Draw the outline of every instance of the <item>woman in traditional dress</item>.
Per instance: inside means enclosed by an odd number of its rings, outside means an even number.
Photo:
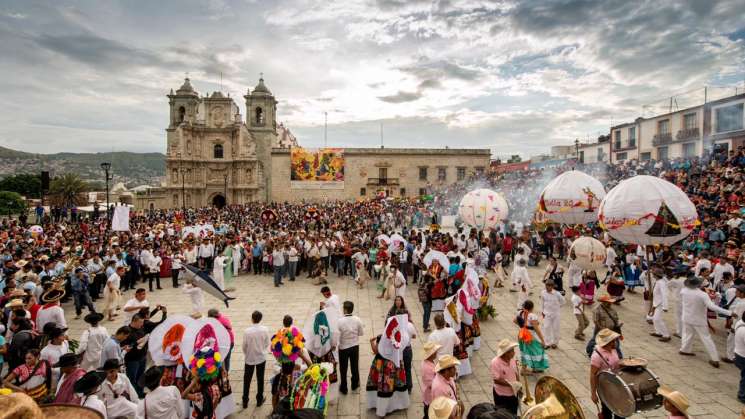
[[[608,278],[607,293],[616,299],[616,303],[620,303],[620,301],[624,300],[623,293],[625,289],[625,284],[623,275],[619,267],[613,267],[611,273]]]
[[[225,272],[228,265],[230,261],[228,257],[224,253],[224,249],[221,249],[218,254],[213,261],[213,269],[212,276],[219,288],[224,291],[225,289]]]
[[[310,359],[313,364],[328,363],[333,366],[332,371],[329,372],[329,387],[326,398],[329,402],[333,402],[338,396],[339,392],[338,369],[338,352],[337,350],[339,341],[338,316],[338,310],[335,308],[329,308],[315,312],[305,323],[305,327],[303,333],[306,339],[306,343],[305,347],[309,353]]]
[[[223,272],[224,282],[225,289],[233,289],[233,269],[234,253],[234,249],[231,243],[232,242],[228,242],[223,251],[221,256],[225,257],[224,262],[224,268]]]
[[[126,374],[120,372],[122,364],[117,359],[113,358],[105,361],[102,369],[106,376],[99,393],[99,397],[103,400],[106,406],[107,416],[112,418],[123,417],[132,417],[136,413],[138,397],[137,393]]]
[[[375,409],[377,417],[383,417],[394,411],[408,408],[410,401],[407,389],[406,374],[403,362],[403,356],[404,348],[409,345],[408,321],[404,314],[388,318],[384,333],[370,340],[374,356],[366,385],[367,395],[367,409]]]
[[[633,261],[625,265],[624,270],[624,279],[626,287],[629,292],[634,293],[634,288],[638,286],[642,286],[641,276],[643,271],[640,258],[636,256],[632,256]]]
[[[25,356],[25,363],[12,370],[4,380],[4,386],[14,391],[25,393],[41,404],[48,396],[51,387],[52,375],[52,369],[48,362],[40,358],[40,352],[36,349],[30,349]]]
[[[586,271],[583,276],[582,280],[579,286],[579,294],[582,299],[584,304],[589,305],[594,304],[594,297],[596,288],[599,284],[595,271]]]
[[[191,384],[182,392],[182,397],[191,401],[193,409],[192,412],[192,418],[197,419],[219,419],[217,412],[218,406],[225,393],[224,385],[225,387],[227,377],[222,366],[222,358],[221,353],[209,347],[205,347],[197,351],[190,359],[190,367],[193,378]]]
[[[301,331],[292,325],[293,321],[292,316],[286,315],[283,319],[283,326],[273,337],[271,341],[271,347],[272,353],[280,367],[280,371],[272,380],[272,405],[275,409],[280,401],[289,395],[293,387],[295,377],[296,366],[296,362],[300,357],[309,367],[311,364],[309,357],[304,353],[305,339]]]
[[[431,312],[444,311],[445,299],[447,295],[447,274],[437,259],[433,259],[430,266],[425,274],[433,278],[433,282],[431,292],[432,305]]]
[[[547,355],[544,348],[545,344],[544,338],[540,328],[539,316],[533,313],[534,304],[531,300],[527,300],[523,303],[523,307],[519,312],[514,322],[521,328],[518,334],[518,340],[520,351],[522,367],[522,373],[528,373],[528,368],[533,372],[541,373],[549,367]]]

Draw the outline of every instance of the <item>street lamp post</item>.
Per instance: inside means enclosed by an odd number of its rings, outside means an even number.
[[[111,167],[111,163],[107,162],[100,163],[100,167],[104,170],[105,174],[106,196],[106,214],[107,220],[110,220],[110,216],[109,209],[110,211],[109,192],[109,181],[111,180],[109,172]]]
[[[577,139],[576,138],[574,143],[575,145],[576,156],[577,164],[581,163],[580,162],[580,156],[579,151],[580,141]]]
[[[186,209],[185,202],[185,175],[187,171],[188,170],[184,168],[180,168],[180,172],[182,180],[182,210],[184,213]]]

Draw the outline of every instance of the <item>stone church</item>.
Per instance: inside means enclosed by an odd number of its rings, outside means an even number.
[[[244,97],[247,114],[244,120],[234,99],[218,91],[201,97],[186,78],[182,86],[168,94],[170,113],[169,123],[166,132],[167,141],[165,185],[137,196],[137,207],[144,208],[198,207],[212,205],[238,204],[254,201],[266,201],[269,197],[271,148],[281,146],[276,119],[276,100],[261,78],[253,91],[249,90]]]
[[[316,201],[368,199],[377,196],[414,197],[428,193],[431,189],[467,180],[470,175],[478,174],[488,169],[490,161],[490,149],[426,148],[344,148],[345,176],[339,187],[332,189],[313,188],[306,184],[294,185],[290,175],[290,149],[299,145],[295,138],[286,127],[276,121],[277,101],[261,77],[256,86],[244,95],[247,115],[243,118],[233,98],[220,92],[200,96],[187,77],[181,87],[167,94],[170,112],[166,136],[167,142],[165,183],[160,187],[148,189],[135,195],[134,204],[137,209],[221,206],[251,202]]]

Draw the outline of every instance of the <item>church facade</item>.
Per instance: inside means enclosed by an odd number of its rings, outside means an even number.
[[[243,118],[233,98],[220,92],[200,96],[187,77],[181,87],[167,95],[170,112],[166,136],[166,171],[164,185],[137,193],[134,198],[134,206],[139,209],[221,206],[228,204],[243,204],[251,202],[349,200],[370,198],[382,194],[388,196],[415,197],[432,188],[462,181],[470,175],[489,169],[490,149],[466,149],[344,148],[346,174],[343,186],[332,190],[294,187],[290,179],[290,149],[298,144],[288,129],[276,121],[277,101],[262,79],[243,96],[247,115]]]

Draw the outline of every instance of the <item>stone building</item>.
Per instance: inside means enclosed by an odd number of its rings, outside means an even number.
[[[288,128],[276,122],[277,101],[261,77],[255,88],[244,96],[247,114],[244,120],[232,98],[218,91],[200,97],[187,78],[179,89],[168,94],[170,114],[166,135],[167,144],[165,185],[137,193],[133,202],[138,209],[219,206],[260,201],[292,201],[351,200],[379,195],[412,197],[425,193],[429,187],[454,183],[489,167],[490,153],[489,149],[449,149],[344,148],[343,152],[345,163],[345,180],[331,188],[314,188],[311,184],[293,185],[290,179],[290,150],[299,144]]]

